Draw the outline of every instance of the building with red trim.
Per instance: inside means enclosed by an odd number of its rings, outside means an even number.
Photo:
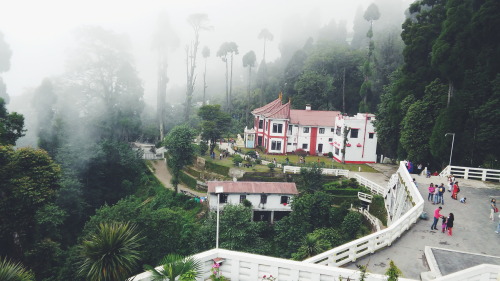
[[[343,127],[352,127],[351,132],[345,145],[346,162],[355,163],[368,163],[376,161],[376,138],[372,122],[375,118],[373,114],[358,114],[352,117],[343,116],[340,111],[326,111],[312,110],[309,104],[304,110],[291,109],[290,101],[283,105],[281,96],[277,99],[252,111],[254,118],[254,125],[252,129],[245,128],[245,147],[250,148],[263,147],[266,153],[277,154],[284,154],[293,152],[298,149],[302,149],[312,155],[322,155],[331,152],[339,163],[342,159],[342,148],[344,146]],[[353,145],[357,149],[350,149]]]

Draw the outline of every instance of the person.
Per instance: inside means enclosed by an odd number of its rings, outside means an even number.
[[[442,216],[440,213],[440,212],[442,209],[442,208],[440,205],[439,207],[435,209],[434,214],[434,220],[432,225],[431,226],[431,230],[437,230],[437,226],[436,228],[439,218],[443,217]]]
[[[416,185],[414,186],[418,188],[418,185],[415,178],[413,178],[413,183]]]
[[[490,218],[493,222],[494,220],[494,215],[496,208],[496,199],[494,198],[493,197],[490,201]]]
[[[460,199],[460,203],[466,204],[466,199],[468,198],[464,197]]]
[[[434,171],[436,172],[432,173],[432,176],[439,176],[439,175],[438,171]]]
[[[455,179],[452,173],[448,178],[449,182],[449,186],[448,191],[451,192],[453,187],[454,181],[455,183]]]
[[[445,232],[447,225],[447,218],[444,216],[442,216],[442,226],[441,224],[442,228],[442,233],[446,233]]]
[[[420,174],[422,171],[423,166],[422,165],[420,162],[417,167],[417,174]]]
[[[457,200],[457,196],[460,191],[460,189],[458,185],[458,181],[457,180],[453,186],[453,189],[451,198],[455,199],[456,200]]]
[[[454,217],[453,213],[450,213],[447,219],[446,224],[447,229],[449,237],[450,236],[452,236],[452,229],[454,225]]]
[[[428,188],[428,201],[434,202],[433,201],[434,196],[435,188],[433,184],[432,182]]]
[[[426,178],[430,178],[431,177],[431,173],[429,169],[428,171],[427,169]]]
[[[439,202],[439,189],[436,183],[435,187],[434,196],[433,195],[434,199],[433,204],[439,204],[440,200]]]
[[[287,166],[289,163],[289,158],[287,156],[286,159],[285,158],[286,161]]]
[[[444,188],[444,183],[441,183],[440,187],[438,188],[439,194],[438,196],[439,202],[437,202],[443,205],[444,205],[444,194],[446,191],[445,186]]]
[[[500,221],[497,227],[497,230],[495,231],[498,235],[500,232]],[[499,217],[500,219],[500,215],[499,213]]]

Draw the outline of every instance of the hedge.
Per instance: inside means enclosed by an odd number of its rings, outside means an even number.
[[[181,171],[180,176],[180,181],[182,182],[190,188],[192,189],[196,189],[197,185],[197,180],[192,177],[188,175],[183,171]]]
[[[228,176],[229,174],[229,169],[231,168],[224,166],[220,165],[213,162],[208,161],[206,162],[205,163],[205,168],[210,171],[224,176]]]
[[[362,192],[362,190],[360,189],[345,188],[343,189],[328,189],[324,191],[328,193],[329,194],[333,195],[346,196],[356,196],[357,198],[358,192]]]
[[[192,176],[197,178],[201,178],[201,173],[198,171],[190,167],[185,167],[186,172]]]

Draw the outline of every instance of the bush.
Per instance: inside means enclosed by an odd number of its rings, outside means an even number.
[[[307,154],[307,152],[305,150],[301,149],[297,149],[296,151],[295,149],[295,153],[296,155],[305,157]]]
[[[387,212],[385,207],[385,203],[383,197],[379,195],[375,195],[372,200],[372,202],[370,205],[370,213],[379,219],[383,224],[385,227],[387,224]]]
[[[332,152],[328,152],[328,156],[329,158],[333,158],[333,153]]]
[[[208,151],[209,147],[206,141],[201,141],[199,145],[199,151],[201,156],[202,156],[206,155],[207,151]]]
[[[256,152],[252,150],[248,151],[245,153],[248,157],[249,156],[253,158],[256,158]]]
[[[272,163],[268,163],[267,165],[271,172],[274,171],[275,165]]]
[[[257,164],[261,164],[262,162],[260,159],[256,159],[255,162]]]
[[[238,165],[243,162],[243,158],[238,154],[236,154],[233,156],[233,160],[232,160],[235,165]]]

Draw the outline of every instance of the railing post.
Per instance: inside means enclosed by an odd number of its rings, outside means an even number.
[[[482,181],[486,181],[487,171],[485,168],[482,172]]]

